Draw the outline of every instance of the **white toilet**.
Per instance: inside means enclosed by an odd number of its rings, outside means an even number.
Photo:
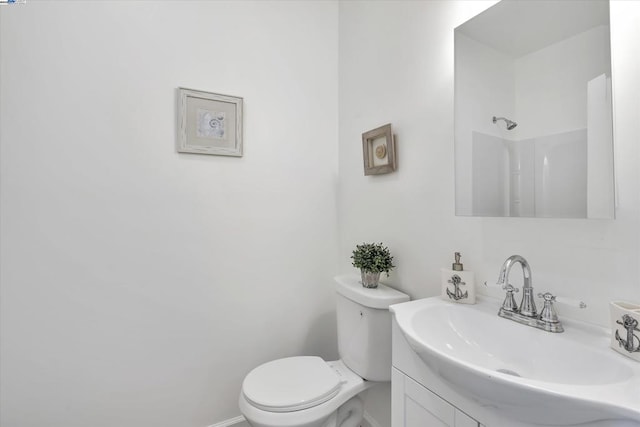
[[[338,345],[340,360],[327,362],[318,357],[306,356],[285,358],[265,363],[252,370],[244,379],[239,399],[240,410],[252,427],[358,427],[363,417],[363,401],[358,395],[378,382],[389,382],[391,377],[391,316],[388,310],[389,305],[408,301],[410,296],[383,285],[373,289],[364,288],[356,276],[337,276],[336,280]]]

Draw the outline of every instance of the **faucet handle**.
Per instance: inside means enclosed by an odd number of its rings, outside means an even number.
[[[486,280],[484,283],[484,287],[499,288],[508,292],[515,292],[515,293],[519,292],[519,289],[514,287],[510,284],[509,283],[505,284],[499,283],[492,284],[488,284]]]
[[[513,312],[517,312],[518,308],[517,304],[513,295],[514,293],[519,291],[519,289],[512,286],[512,285],[508,283],[504,285],[503,284],[502,289],[507,291],[502,305],[502,309],[506,311]]]
[[[506,291],[505,299],[502,304],[502,310],[515,313],[518,312],[518,306],[516,302],[513,294],[519,292],[519,289],[514,287],[508,283],[504,284],[498,283],[493,284],[489,284],[485,281],[483,286],[495,288],[500,288]]]
[[[508,292],[515,292],[515,293],[519,292],[519,289],[514,287],[509,283],[508,283],[504,285],[503,284],[502,289],[507,291]]]
[[[543,298],[544,300],[544,306],[540,314],[540,320],[550,323],[560,323],[556,312],[553,306],[553,302],[556,301],[556,296],[552,295],[549,291],[545,293],[538,293],[538,297]]]
[[[583,309],[587,307],[586,303],[580,300],[564,297],[557,297],[548,292],[544,293],[538,293],[538,297],[545,299],[545,303],[548,301],[555,302],[569,306],[578,308]]]
[[[556,300],[556,296],[555,296],[549,292],[544,292],[546,293],[539,293],[536,295],[540,298],[542,298],[546,301],[554,301]]]
[[[544,329],[553,332],[562,332],[564,329],[559,321],[558,316],[553,305],[553,302],[557,302],[576,307],[582,308],[586,308],[586,304],[584,302],[564,297],[557,297],[547,291],[546,293],[539,293],[538,296],[544,299],[544,306],[540,314],[539,318],[548,328]]]

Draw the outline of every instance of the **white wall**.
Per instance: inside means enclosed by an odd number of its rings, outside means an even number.
[[[531,143],[534,147],[534,157],[530,160],[534,163],[535,195],[535,216],[541,218],[587,218],[587,129],[582,129],[551,135],[543,136],[522,141],[524,144]]]
[[[608,27],[599,26],[522,57],[515,59],[515,119],[518,123],[518,139],[524,139],[561,133],[571,130],[583,129],[587,127],[587,82],[602,74],[610,75],[608,64]],[[538,108],[542,104],[546,108]]]
[[[472,208],[473,215],[482,216],[509,216],[510,212],[509,206],[510,186],[510,142],[502,138],[473,131],[469,156],[472,160]]]
[[[587,155],[586,131],[583,140],[572,140],[572,131],[582,135],[582,130],[588,128],[587,117],[587,89],[589,81],[602,74],[611,75],[610,60],[609,26],[601,25],[573,36],[554,44],[515,59],[515,107],[514,118],[518,123],[516,136],[524,144],[534,144],[535,156],[521,158],[522,163],[535,163],[532,175],[525,177],[525,181],[535,180],[535,209],[522,209],[522,216],[587,218]],[[541,164],[544,157],[550,164],[543,168]],[[605,139],[600,150],[607,151],[607,144]],[[522,194],[523,199],[533,198],[533,194]]]
[[[130,1],[124,2],[30,1],[25,5],[0,7],[0,92],[2,348],[1,425],[8,427],[136,426],[203,427],[239,415],[237,400],[243,375],[260,363],[278,357],[301,354],[337,357],[332,276],[337,271],[335,187],[337,170],[338,7],[336,2]],[[177,154],[175,148],[175,89],[180,86],[240,96],[245,100],[245,157],[239,158]]]
[[[482,202],[481,197],[475,197],[474,188],[477,184],[472,172],[474,164],[470,155],[474,151],[475,142],[471,136],[478,136],[475,132],[500,138],[506,143],[517,136],[517,130],[507,131],[503,122],[493,123],[492,116],[515,118],[515,70],[513,58],[459,32],[455,36],[456,51],[455,66],[458,84],[453,98],[461,101],[453,103],[457,117],[462,119],[455,122],[456,196],[456,211],[462,215],[467,215],[473,212],[480,216],[507,215],[501,202],[491,210],[484,209],[476,210]],[[505,193],[499,195],[501,199],[508,200],[508,185],[505,185]],[[488,191],[497,191],[493,188],[487,188]]]
[[[500,265],[510,255],[520,253],[532,263],[534,288],[585,300],[589,306],[585,312],[558,306],[560,316],[577,317],[603,324],[607,322],[609,301],[616,299],[640,301],[640,181],[637,137],[640,133],[640,59],[636,53],[640,47],[640,1],[613,1],[611,5],[618,203],[617,220],[578,220],[519,218],[467,218],[454,216],[453,129],[453,28],[495,2],[441,1],[380,1],[376,2],[343,2],[340,6],[340,173],[338,204],[340,223],[340,257],[344,271],[349,269],[348,257],[355,244],[364,241],[382,241],[389,246],[396,258],[397,269],[392,273],[390,283],[417,298],[435,295],[440,291],[439,269],[451,263],[454,250],[462,251],[465,268],[475,271],[478,282],[495,282]],[[389,175],[364,177],[359,134],[386,122],[391,122],[398,137],[398,171]],[[367,408],[383,426],[389,425],[388,390],[380,389],[367,400]],[[496,297],[503,293],[491,291]]]

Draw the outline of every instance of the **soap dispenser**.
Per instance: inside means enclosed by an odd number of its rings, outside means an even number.
[[[474,273],[463,269],[463,264],[460,262],[461,256],[460,252],[454,252],[454,262],[451,269],[442,268],[442,298],[454,302],[466,304],[476,304],[475,277]]]

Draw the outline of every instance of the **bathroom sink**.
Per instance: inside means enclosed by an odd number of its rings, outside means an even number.
[[[606,329],[564,319],[565,333],[552,333],[529,327],[498,317],[499,301],[488,298],[479,298],[479,304],[473,305],[454,304],[436,297],[395,305],[390,308],[409,345],[432,371],[460,393],[482,404],[496,408],[508,416],[524,422],[546,425],[571,425],[606,420],[622,419],[640,421],[640,364],[609,349],[610,337]]]

